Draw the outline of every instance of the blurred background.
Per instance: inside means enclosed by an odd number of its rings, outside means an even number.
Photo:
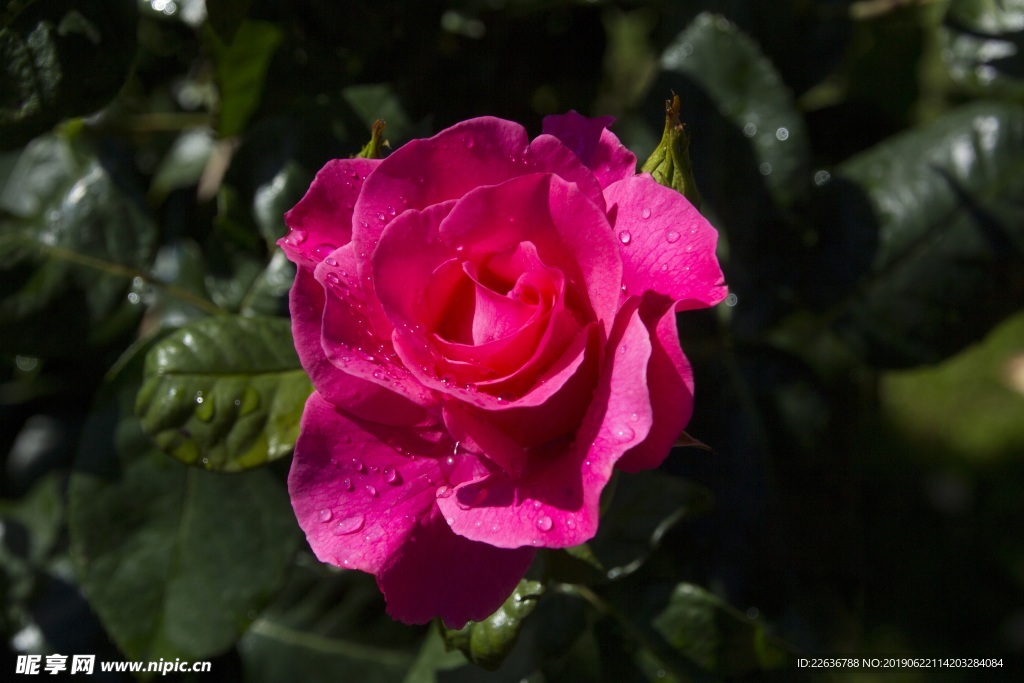
[[[0,620],[6,671],[25,653],[97,654],[101,660],[214,659],[214,680],[509,681],[614,680],[1018,680],[1024,636],[1024,0],[489,0],[338,2],[326,0],[1,0],[0,21]],[[312,559],[291,514],[282,481],[307,385],[296,362],[275,360],[288,341],[287,292],[294,272],[274,247],[290,208],[325,161],[358,153],[379,117],[392,148],[479,114],[510,118],[537,135],[544,115],[572,110],[618,118],[612,129],[642,162],[662,136],[666,98],[679,94],[704,215],[721,231],[720,255],[732,295],[718,309],[680,315],[682,342],[695,367],[698,400],[689,432],[713,450],[676,449],[649,490],[625,487],[617,511],[642,541],[628,570],[587,579],[548,557],[550,585],[586,585],[591,598],[549,587],[499,671],[485,674],[457,651],[445,655],[434,630],[392,624],[370,578],[328,571]],[[216,373],[207,356],[168,369],[154,353],[189,329],[202,329],[229,351],[243,336],[269,340],[229,370],[249,379],[233,388],[194,389]],[[814,674],[791,669],[793,656],[997,657],[1003,668]],[[255,396],[257,427],[239,427],[247,409],[209,416],[203,390]],[[698,601],[678,599],[679,586],[699,587]],[[646,509],[638,500],[662,494],[665,502]]]

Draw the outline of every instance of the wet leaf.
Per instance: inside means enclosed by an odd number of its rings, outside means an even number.
[[[179,330],[153,348],[146,358],[145,379],[137,397],[136,412],[144,429],[161,448],[183,462],[219,471],[236,471],[259,466],[289,453],[294,444],[302,411],[312,387],[295,354],[287,318],[249,318],[221,316],[198,321]]]

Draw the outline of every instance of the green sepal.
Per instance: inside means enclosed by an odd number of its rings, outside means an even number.
[[[371,125],[371,139],[354,158],[379,159],[384,156],[384,149],[390,146],[388,142],[383,136],[387,124],[382,119],[378,119]]]
[[[514,646],[526,617],[534,611],[544,590],[544,585],[537,581],[523,579],[501,607],[487,619],[479,622],[470,622],[460,629],[449,629],[439,622],[440,631],[446,647],[450,651],[457,649],[461,651],[468,660],[487,670],[497,670]]]
[[[692,164],[688,150],[691,136],[680,120],[680,100],[678,95],[673,95],[672,99],[666,101],[666,116],[664,132],[661,141],[641,168],[641,172],[650,173],[658,183],[676,190],[682,194],[699,210],[701,203],[701,197],[694,178]]]

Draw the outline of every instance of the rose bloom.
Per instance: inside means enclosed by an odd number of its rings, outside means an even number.
[[[462,122],[428,139],[411,141],[382,160],[348,159],[329,161],[285,220],[291,231],[278,243],[298,268],[290,300],[295,348],[316,389],[305,406],[289,479],[292,507],[319,560],[374,574],[393,618],[416,624],[439,615],[450,628],[488,617],[511,594],[539,547],[562,548],[587,542],[597,532],[600,494],[615,469],[631,472],[659,466],[691,417],[693,391],[692,370],[679,345],[675,312],[714,305],[727,294],[715,252],[717,233],[681,194],[636,171],[636,159],[607,128],[611,118],[590,119],[572,112],[544,119],[543,134],[531,141],[520,124],[488,117]]]

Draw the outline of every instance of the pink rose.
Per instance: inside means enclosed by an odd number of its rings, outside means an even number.
[[[393,618],[416,624],[440,615],[451,628],[487,617],[507,598],[529,566],[537,547],[568,547],[588,541],[597,531],[599,495],[615,468],[629,472],[659,466],[686,425],[692,411],[693,375],[679,344],[674,312],[714,305],[727,293],[715,254],[717,233],[683,196],[635,173],[636,159],[607,128],[611,118],[588,119],[574,112],[544,119],[544,133],[531,142],[521,125],[494,118],[473,119],[399,148],[384,160],[336,159],[322,168],[304,198],[285,216],[290,232],[279,243],[298,269],[290,300],[296,350],[316,388],[305,408],[289,480],[292,504],[313,551],[322,561],[375,574]]]

